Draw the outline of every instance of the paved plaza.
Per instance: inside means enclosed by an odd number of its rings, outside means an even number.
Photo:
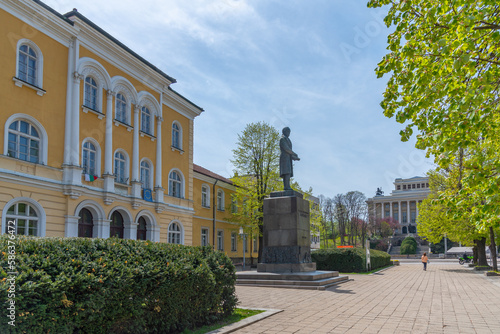
[[[247,287],[237,286],[236,291],[242,307],[280,309],[284,311],[244,328],[237,330],[236,333],[421,333],[500,333],[500,277],[487,277],[468,268],[461,266],[455,261],[431,260],[427,271],[423,271],[420,262],[404,262],[399,265],[372,275],[349,275],[352,280],[323,291]]]

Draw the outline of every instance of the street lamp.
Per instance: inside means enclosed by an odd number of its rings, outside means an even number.
[[[244,272],[245,268],[245,253],[246,249],[245,244],[245,234],[243,230],[243,227],[240,227],[239,231],[239,235],[242,237],[243,241],[243,262],[242,269]]]

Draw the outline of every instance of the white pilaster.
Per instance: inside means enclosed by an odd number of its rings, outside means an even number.
[[[134,108],[134,122],[133,127],[134,125],[133,141],[132,164],[132,168],[131,181],[139,181],[139,125],[139,113],[140,109],[139,105],[135,105]]]
[[[163,118],[161,117],[157,117],[157,132],[156,149],[156,153],[155,184],[156,202],[164,202],[164,190],[162,186],[162,131],[161,133]]]
[[[110,90],[107,91],[106,115],[105,144],[105,155],[104,174],[113,174],[113,166],[112,162],[113,160],[112,145],[112,141],[113,135],[112,137],[113,128],[112,124],[113,116],[113,96],[116,94]]]
[[[80,218],[79,216],[75,216],[65,215],[65,237],[78,237],[78,222]]]
[[[65,124],[64,148],[63,165],[69,165],[71,157],[70,158],[71,146],[71,130],[70,132],[72,121],[72,113],[73,81],[73,74],[75,70],[75,55],[74,57],[75,49],[76,39],[73,37],[69,43],[68,52],[68,59],[67,82],[66,101]]]
[[[95,237],[102,238],[109,238],[110,236],[110,224],[111,220],[107,219],[94,219],[94,225],[93,234]]]

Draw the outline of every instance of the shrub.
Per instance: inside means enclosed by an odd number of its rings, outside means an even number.
[[[411,243],[403,243],[400,249],[400,254],[416,254],[416,246]]]
[[[195,247],[121,239],[54,238],[28,238],[17,236],[15,241],[17,270],[15,303],[16,307],[16,333],[152,333],[175,332],[185,328],[209,323],[231,313],[236,305],[234,286],[236,277],[234,265],[225,254],[214,251],[207,247]],[[7,255],[4,251],[1,258],[2,269],[0,273],[0,299],[7,302]],[[7,308],[5,303],[0,312],[0,332],[5,333],[10,326],[6,325]],[[8,236],[1,236],[0,241],[3,249],[7,249]]]
[[[361,272],[366,271],[366,250],[362,248],[348,248],[346,249],[329,249],[319,250],[312,253],[312,259],[316,264],[318,270],[324,270],[346,272]],[[370,262],[373,270],[374,269],[390,265],[390,257],[387,253],[375,250],[370,250],[371,258]]]

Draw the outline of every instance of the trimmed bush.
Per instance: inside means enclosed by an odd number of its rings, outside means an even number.
[[[232,313],[237,303],[234,287],[236,278],[234,265],[227,256],[208,247],[193,247],[152,242],[118,239],[56,238],[28,238],[16,236],[15,242],[16,258],[16,269],[19,273],[16,279],[15,304],[16,308],[15,333],[42,333],[156,333],[177,332],[187,328],[210,323]],[[4,302],[0,312],[0,332],[7,333],[11,327],[7,323],[7,282],[8,254],[2,251],[0,278],[0,299]],[[8,237],[3,235],[0,240],[3,249],[7,249]]]
[[[344,272],[361,272],[366,271],[366,250],[362,248],[349,248],[345,249],[325,249],[312,252],[312,261],[317,263],[317,270],[324,270]],[[391,264],[390,259],[390,255],[384,252],[375,250],[370,250],[372,269],[383,267]]]
[[[417,247],[417,243],[414,237],[406,237],[402,242],[400,250],[400,254],[416,254]]]

